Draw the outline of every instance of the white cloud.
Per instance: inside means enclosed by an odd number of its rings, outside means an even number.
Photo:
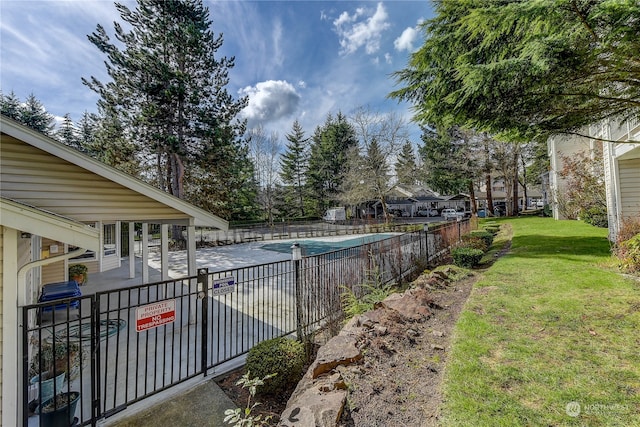
[[[386,54],[385,52],[384,58],[385,56],[385,61],[387,64],[391,64],[392,62],[392,56],[387,52]]]
[[[286,81],[278,80],[279,81],[269,80],[268,81],[260,82],[253,86],[247,86],[238,92],[243,96],[249,96],[249,101],[248,105],[243,111],[243,115],[251,122],[271,122],[291,115],[297,108],[301,99],[294,86]]]
[[[340,54],[347,55],[353,53],[363,46],[367,54],[375,54],[380,48],[380,41],[382,32],[390,27],[388,20],[388,15],[382,3],[378,3],[376,10],[372,15],[366,17],[367,11],[362,8],[358,8],[352,15],[345,11],[333,22],[334,28],[340,39]]]
[[[397,51],[401,51],[405,50],[409,52],[414,52],[414,42],[418,39],[419,33],[417,29],[413,27],[408,27],[402,32],[401,36],[397,38],[394,42],[394,46]]]

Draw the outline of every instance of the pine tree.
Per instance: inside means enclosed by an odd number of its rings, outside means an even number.
[[[466,142],[466,138],[460,133],[464,132],[456,127],[441,129],[424,128],[421,137],[424,144],[418,148],[424,164],[426,184],[434,190],[442,194],[456,194],[468,190],[471,178],[476,175],[471,174],[468,165],[471,158],[476,157],[469,154],[469,147]]]
[[[390,168],[376,138],[373,138],[371,142],[368,146],[364,160],[364,176],[367,177],[367,186],[371,189],[372,199],[379,201],[383,208],[383,212],[386,218],[388,218],[385,198],[390,186],[389,184],[390,178],[389,172]]]
[[[17,121],[21,121],[22,117],[22,109],[20,104],[20,100],[12,90],[9,95],[3,96],[5,95],[0,96],[2,102],[1,111],[2,115],[3,115]]]
[[[395,165],[395,170],[398,184],[405,185],[413,185],[417,183],[417,162],[413,147],[410,141],[407,140],[402,146]]]
[[[102,96],[99,105],[121,121],[127,130],[126,134],[140,141],[145,155],[155,156],[155,184],[179,198],[195,197],[192,201],[215,196],[199,193],[205,189],[210,191],[217,186],[230,188],[242,181],[243,168],[236,168],[238,161],[247,159],[242,150],[241,138],[245,130],[245,122],[235,119],[247,102],[246,98],[235,101],[224,87],[229,83],[228,72],[234,65],[234,58],[223,57],[216,59],[215,55],[223,42],[222,36],[214,36],[208,10],[200,0],[138,0],[135,11],[116,2],[116,8],[131,30],[127,32],[119,23],[115,24],[116,39],[123,45],[122,49],[112,43],[103,27],[99,25],[88,39],[107,56],[107,71],[113,81],[105,85],[94,77],[82,81]],[[195,172],[206,170],[211,183],[204,183]],[[228,207],[234,200],[220,200],[220,204]],[[210,158],[222,159],[227,163],[212,163]],[[199,177],[192,182],[186,178]]]
[[[329,114],[323,126],[318,126],[312,138],[312,143],[306,180],[310,195],[315,204],[315,215],[321,215],[325,209],[340,200],[340,190],[348,165],[348,154],[351,148],[356,147],[358,143],[354,129],[343,114],[339,112],[335,119]]]
[[[80,145],[82,151],[88,152],[95,142],[97,127],[97,121],[98,119],[96,115],[85,111],[82,116],[80,120],[77,124],[79,145]]]
[[[33,129],[46,135],[52,135],[55,121],[52,115],[48,113],[40,101],[31,93],[27,98],[24,105],[21,109],[20,122]]]
[[[88,154],[92,157],[131,175],[141,178],[141,167],[140,162],[137,156],[140,150],[135,142],[126,138],[126,131],[120,115],[115,112],[113,108],[105,108],[99,107],[98,115],[95,118],[95,126],[93,138],[85,148]]]
[[[637,61],[640,48],[640,3],[636,0],[558,0],[548,1],[488,0],[478,1],[440,0],[435,3],[435,16],[422,24],[425,42],[422,47],[412,54],[407,67],[393,74],[401,88],[391,93],[392,98],[414,102],[415,120],[424,125],[436,123],[445,127],[456,125],[526,141],[556,133],[572,132],[607,117],[616,117],[621,120],[637,116],[640,109],[640,68]]]
[[[305,177],[308,167],[308,156],[307,143],[310,138],[305,138],[305,134],[303,129],[298,120],[295,120],[292,127],[292,132],[286,135],[287,143],[286,149],[281,158],[281,171],[280,176],[284,186],[283,190],[284,206],[290,206],[288,213],[293,216],[305,217],[305,205],[307,202],[305,182]]]
[[[79,141],[78,131],[75,126],[73,122],[69,113],[68,113],[63,116],[63,120],[58,129],[55,131],[54,136],[56,139],[64,144],[77,150],[81,150],[80,139]]]

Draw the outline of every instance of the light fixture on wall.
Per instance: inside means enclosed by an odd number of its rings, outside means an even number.
[[[31,238],[31,233],[25,232],[21,232],[21,238],[26,239]]]

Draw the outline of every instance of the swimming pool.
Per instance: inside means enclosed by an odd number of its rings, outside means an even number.
[[[294,243],[298,243],[302,248],[303,255],[315,255],[357,246],[382,240],[392,237],[397,234],[391,233],[381,233],[361,236],[347,239],[336,239],[332,240],[328,239],[299,240],[265,244],[260,247],[263,249],[281,253],[291,253],[291,247]]]

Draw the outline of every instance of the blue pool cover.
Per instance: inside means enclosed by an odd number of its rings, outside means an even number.
[[[261,246],[262,249],[269,250],[281,253],[292,253],[291,247],[294,243],[298,243],[302,248],[303,255],[316,255],[320,254],[357,246],[382,240],[392,237],[394,234],[386,234],[381,234],[369,235],[350,239],[338,241],[301,240],[293,242],[291,241],[265,244]]]

